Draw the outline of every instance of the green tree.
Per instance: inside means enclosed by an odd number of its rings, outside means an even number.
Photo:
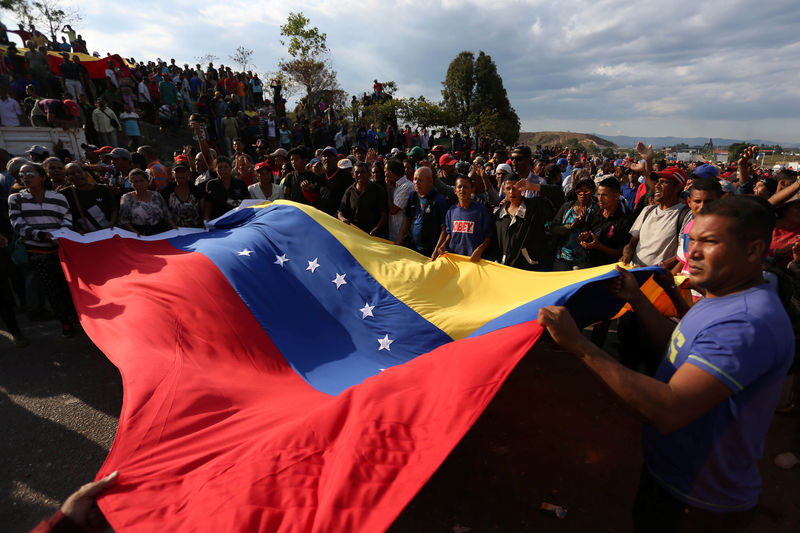
[[[413,98],[402,99],[399,111],[399,115],[404,122],[427,128],[438,127],[450,128],[456,125],[457,121],[453,114],[439,104],[429,101],[422,96],[417,98]]]
[[[25,0],[0,0],[0,8],[15,12],[17,12],[21,5],[26,4]]]
[[[501,77],[497,71],[496,65],[489,55],[480,50],[477,60],[472,52],[463,51],[449,65],[443,87],[442,94],[443,98],[442,107],[455,117],[462,129],[469,131],[476,129],[482,133],[501,138],[508,144],[516,143],[519,137],[520,125],[519,117],[511,106]]]
[[[65,25],[78,23],[82,20],[82,16],[75,8],[62,6],[60,0],[35,0],[29,3],[25,0],[17,1],[13,0],[7,3],[12,5],[11,9],[17,13],[17,15],[29,25],[38,24],[46,27],[45,31],[49,31],[51,41],[58,42],[57,35],[62,30]],[[3,2],[2,7],[6,8],[6,0],[2,0]]]
[[[443,107],[455,116],[464,129],[469,129],[475,122],[477,117],[474,116],[473,98],[475,91],[475,78],[474,65],[475,61],[473,53],[468,51],[463,51],[452,61],[448,67],[445,80],[442,84]]]
[[[741,154],[751,144],[744,142],[742,143],[733,143],[728,146],[728,163],[737,162]]]
[[[286,24],[280,26],[280,35],[285,38],[280,41],[282,45],[287,46],[287,51],[289,58],[279,62],[280,71],[285,74],[289,90],[293,86],[304,90],[306,103],[305,108],[308,116],[316,101],[324,91],[340,91],[337,75],[330,65],[327,44],[327,36],[316,27],[311,27],[309,19],[301,13],[289,13]]]
[[[389,124],[397,128],[403,124],[412,124],[416,126],[450,128],[457,124],[452,114],[439,105],[420,96],[408,98],[392,98],[385,101],[364,105],[357,100],[355,106],[355,110],[351,110],[356,123],[362,121],[379,125],[385,125]]]
[[[397,90],[397,85],[395,81],[388,81],[381,82],[383,88],[383,93],[389,96],[393,96]]]

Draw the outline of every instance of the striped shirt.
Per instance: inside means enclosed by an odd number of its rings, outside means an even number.
[[[25,245],[32,248],[43,250],[54,250],[57,244],[46,241],[43,234],[61,228],[72,228],[72,218],[69,205],[65,197],[60,193],[47,189],[41,203],[35,200],[32,194],[26,190],[21,192],[10,195],[8,200],[9,208],[9,217],[13,227],[21,237]]]

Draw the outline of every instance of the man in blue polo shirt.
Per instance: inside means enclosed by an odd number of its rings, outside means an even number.
[[[624,367],[581,335],[567,308],[550,306],[540,310],[539,322],[560,346],[576,355],[647,421],[643,429],[644,465],[633,510],[634,532],[678,532],[684,522],[694,531],[742,532],[752,520],[762,487],[757,463],[763,454],[764,440],[794,353],[794,338],[791,325],[776,292],[763,280],[762,263],[768,251],[775,222],[773,211],[763,199],[745,196],[725,197],[702,208],[694,222],[687,256],[691,282],[705,293],[705,298],[696,304],[677,325],[662,316],[642,293],[631,273],[622,270],[610,287],[612,294],[630,303],[654,345],[664,346],[665,354],[653,379]],[[672,292],[675,285],[664,284]]]
[[[413,179],[414,193],[409,197],[404,220],[396,244],[404,246],[407,233],[411,229],[409,247],[422,254],[433,258],[434,256],[438,239],[444,227],[445,215],[447,211],[447,203],[444,197],[433,188],[433,174],[429,167],[422,166],[415,171]]]
[[[492,218],[487,208],[480,203],[471,201],[474,188],[471,178],[459,174],[456,179],[455,190],[458,202],[449,209],[445,217],[445,228],[440,237],[434,257],[450,252],[470,257],[471,262],[479,262],[483,253],[490,244],[493,231]]]

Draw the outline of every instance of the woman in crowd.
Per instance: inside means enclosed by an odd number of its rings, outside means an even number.
[[[204,215],[204,220],[212,220],[237,207],[243,199],[249,198],[249,193],[245,182],[232,176],[232,166],[229,158],[221,156],[216,159],[216,170],[218,178],[206,181]]]
[[[255,169],[257,178],[257,182],[248,187],[250,198],[272,201],[284,198],[283,190],[281,186],[273,184],[273,176],[271,168],[268,161],[263,161],[255,165]]]
[[[179,227],[202,227],[201,209],[203,192],[200,188],[191,183],[189,164],[184,161],[179,161],[172,168],[173,182],[164,189],[161,193],[166,200],[173,222]]]
[[[595,189],[595,182],[590,179],[583,179],[573,184],[573,189],[577,197],[576,201],[566,201],[559,209],[550,225],[550,234],[558,240],[553,269],[559,271],[578,269],[590,266],[587,250],[580,245],[578,238],[581,233],[587,230],[587,220],[597,208],[593,200]]]
[[[164,198],[157,192],[149,190],[149,180],[146,172],[135,168],[129,175],[129,180],[134,190],[123,195],[120,202],[119,225],[124,228],[134,232],[138,235],[152,235],[178,227],[172,222],[170,211]]]
[[[372,164],[371,171],[371,180],[384,188],[386,186],[385,169],[384,162],[380,161],[376,161]]]
[[[51,231],[63,228],[72,228],[72,218],[68,202],[62,194],[45,188],[46,176],[42,166],[32,163],[26,163],[21,168],[19,173],[25,187],[24,191],[8,196],[9,214],[12,225],[24,244],[30,265],[41,285],[52,309],[61,323],[63,336],[70,337],[74,334],[73,316],[74,310],[66,281],[64,277],[57,251],[57,244],[53,239]]]

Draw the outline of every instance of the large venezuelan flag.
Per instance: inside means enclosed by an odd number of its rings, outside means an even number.
[[[281,201],[264,207],[240,209],[216,221],[214,230],[139,240],[104,234],[62,234],[59,249],[84,330],[120,370],[124,385],[124,401],[114,445],[98,477],[120,469],[119,482],[99,503],[115,531],[208,531],[365,532],[385,530],[476,420],[520,358],[530,349],[542,332],[535,320],[539,306],[565,303],[583,325],[612,316],[624,305],[606,293],[604,281],[615,275],[610,267],[562,273],[530,273],[487,262],[475,264],[460,256],[446,256],[434,262],[411,251],[368,236],[310,207]],[[653,272],[642,270],[636,274],[643,283]]]

